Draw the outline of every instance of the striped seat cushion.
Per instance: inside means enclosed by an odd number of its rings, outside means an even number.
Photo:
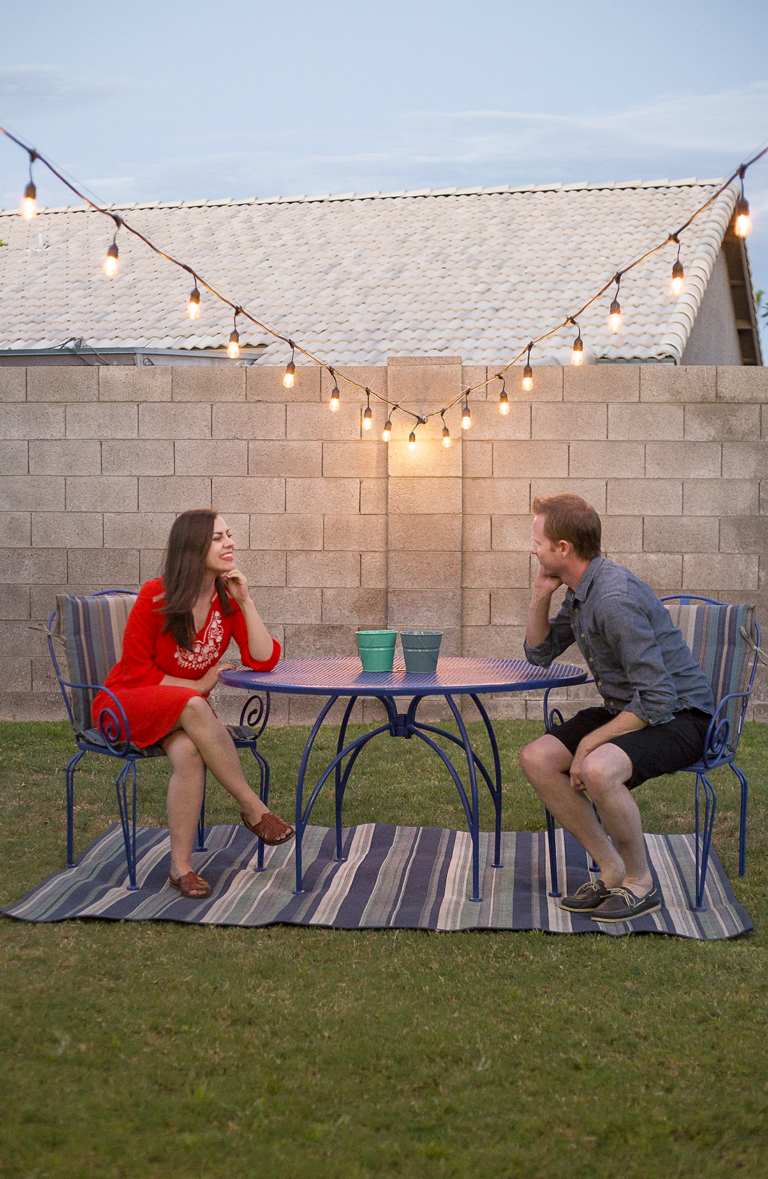
[[[68,680],[78,684],[102,685],[111,669],[121,656],[123,636],[128,616],[136,598],[136,594],[129,591],[117,591],[108,594],[83,597],[61,594],[56,595],[56,610],[52,631],[64,640]],[[76,731],[80,735],[92,727],[91,708],[96,692],[82,688],[70,689]]]
[[[717,705],[727,694],[747,692],[756,654],[741,634],[742,629],[756,643],[755,610],[754,605],[736,604],[684,603],[673,601],[665,603],[675,625],[679,627],[688,646],[708,679]],[[729,745],[734,751],[738,741],[744,703],[743,699],[735,699],[726,706],[725,712],[730,725]]]

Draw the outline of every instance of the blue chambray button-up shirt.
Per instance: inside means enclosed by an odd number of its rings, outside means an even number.
[[[709,684],[663,604],[649,586],[628,569],[600,556],[591,560],[575,591],[568,587],[562,607],[550,622],[551,632],[539,646],[524,648],[528,662],[545,668],[576,641],[607,708],[613,712],[630,711],[650,725],[664,724],[683,709],[694,708],[712,714],[715,704]]]

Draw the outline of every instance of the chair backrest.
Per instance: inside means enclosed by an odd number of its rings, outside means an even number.
[[[92,727],[91,707],[96,694],[94,689],[77,686],[67,691],[62,682],[62,678],[76,685],[102,685],[111,669],[121,656],[123,636],[128,616],[137,596],[133,591],[114,590],[81,597],[64,594],[56,594],[56,608],[49,621],[49,632],[63,640],[67,669],[67,675],[61,677],[53,645],[49,642],[54,665],[68,708],[74,729],[79,734]]]
[[[755,618],[755,606],[745,604],[731,604],[685,595],[681,597],[663,599],[675,625],[679,627],[688,646],[710,683],[716,706],[729,694],[751,692],[758,658],[755,648],[760,646],[760,630]],[[749,697],[745,696],[728,701],[723,711],[730,725],[728,746],[735,753]],[[748,635],[753,645],[745,640],[742,630]]]

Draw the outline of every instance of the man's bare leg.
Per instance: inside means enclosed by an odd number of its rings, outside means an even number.
[[[592,800],[595,804],[605,829],[610,836],[625,866],[625,874],[619,883],[630,889],[636,896],[642,897],[652,889],[653,881],[648,862],[640,813],[632,794],[625,785],[632,773],[632,763],[627,754],[617,745],[606,743],[595,750],[585,758],[582,768],[583,779]]]
[[[543,804],[553,815],[578,841],[599,866],[602,880],[608,889],[622,884],[626,874],[625,864],[618,850],[601,826],[584,792],[573,788],[568,772],[573,758],[567,748],[554,736],[547,734],[528,745],[521,751],[520,762],[524,772]],[[619,753],[623,753],[617,747],[613,747]]]

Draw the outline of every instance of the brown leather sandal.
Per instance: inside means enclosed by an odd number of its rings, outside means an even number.
[[[241,812],[241,818],[244,825],[267,845],[278,845],[284,843],[294,836],[295,830],[272,812],[265,813],[257,824],[252,824],[248,821],[243,812]]]
[[[175,879],[169,874],[169,882],[172,887],[178,889],[183,897],[194,899],[200,899],[208,897],[212,891],[209,884],[192,870]]]

